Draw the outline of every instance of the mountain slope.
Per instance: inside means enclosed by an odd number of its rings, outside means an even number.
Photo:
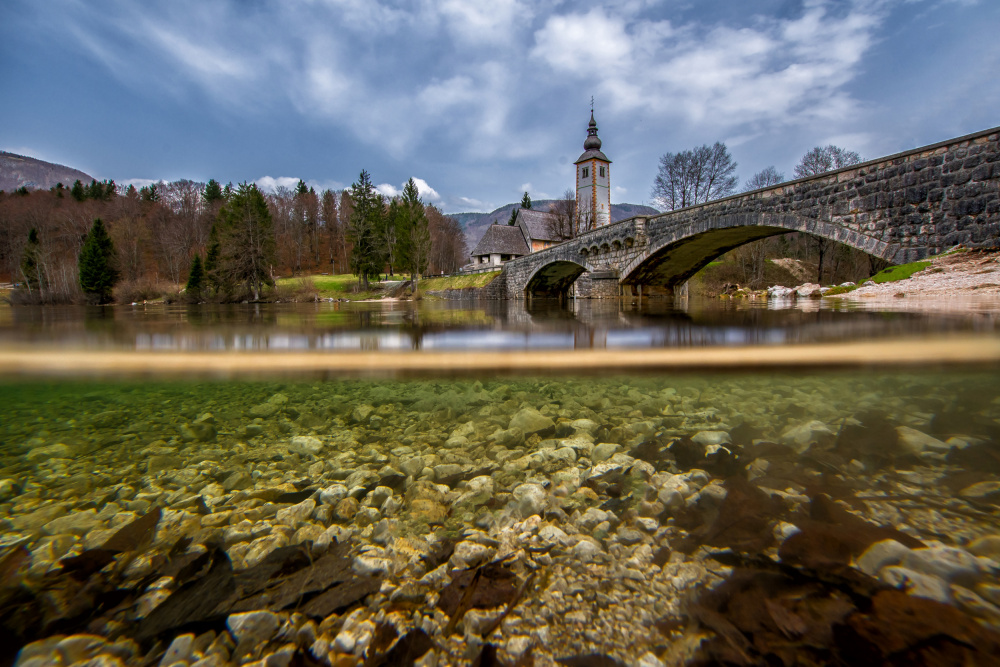
[[[505,223],[509,220],[512,209],[520,205],[512,202],[489,213],[464,213],[448,214],[448,216],[456,220],[463,229],[469,249],[473,248],[483,236],[487,227],[495,222]],[[654,215],[660,212],[649,206],[634,204],[611,204],[611,221],[615,222],[638,215]],[[557,200],[539,200],[533,202],[532,208],[538,210],[546,210]]]
[[[60,182],[66,187],[70,187],[77,179],[88,185],[94,178],[81,171],[61,165],[47,162],[33,158],[0,151],[0,190],[11,192],[23,186],[32,189],[48,189]]]

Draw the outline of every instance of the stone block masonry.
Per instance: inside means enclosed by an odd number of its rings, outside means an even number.
[[[633,218],[592,230],[574,239],[505,263],[502,273],[486,289],[487,298],[523,298],[529,295],[616,297],[622,292],[619,285],[672,287],[681,284],[716,257],[747,242],[789,232],[805,232],[843,243],[897,264],[918,260],[959,244],[974,248],[1000,248],[1000,128],[996,128],[837,170],[655,216]]]

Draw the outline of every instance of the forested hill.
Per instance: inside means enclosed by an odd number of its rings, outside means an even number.
[[[60,182],[69,189],[77,179],[88,185],[94,178],[81,171],[65,166],[47,162],[33,158],[0,151],[0,190],[10,192],[22,187],[30,189],[48,189]]]
[[[463,229],[470,250],[479,242],[487,227],[495,222],[506,223],[509,219],[513,208],[520,205],[512,202],[489,213],[464,213],[448,214],[448,216],[456,220]],[[611,205],[611,218],[614,222],[638,215],[652,215],[660,212],[655,209],[644,205],[623,203]],[[538,210],[547,210],[557,200],[537,200],[532,203],[532,208]]]

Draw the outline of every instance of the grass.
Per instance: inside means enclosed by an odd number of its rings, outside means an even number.
[[[901,281],[910,278],[912,275],[925,269],[931,265],[931,261],[919,261],[911,263],[893,266],[887,268],[866,279],[859,281],[857,285],[851,286],[836,286],[827,291],[823,296],[835,296],[853,291],[869,281],[879,284]]]
[[[377,288],[366,291],[357,291],[358,281],[357,276],[350,274],[339,274],[335,275],[313,275],[277,279],[278,287],[293,290],[310,282],[310,288],[321,298],[360,300],[378,299],[384,296],[384,291],[378,283],[371,284]],[[420,291],[477,288],[487,285],[498,275],[499,271],[485,273],[421,279],[419,285]],[[409,276],[399,275],[394,278],[400,280],[407,280]]]
[[[473,288],[480,288],[489,284],[500,272],[500,270],[484,273],[423,279],[419,281],[419,289],[422,291]]]

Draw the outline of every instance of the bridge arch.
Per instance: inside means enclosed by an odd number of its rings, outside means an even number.
[[[620,275],[622,284],[645,284],[671,287],[683,283],[718,256],[747,243],[772,236],[794,232],[803,232],[842,243],[891,262],[896,251],[894,246],[878,239],[829,222],[792,215],[776,214],[745,213],[718,217],[675,225],[655,236],[655,242],[623,266]]]
[[[588,268],[574,261],[558,260],[542,265],[528,277],[524,292],[525,296],[552,297],[561,297],[566,295],[573,284]]]

